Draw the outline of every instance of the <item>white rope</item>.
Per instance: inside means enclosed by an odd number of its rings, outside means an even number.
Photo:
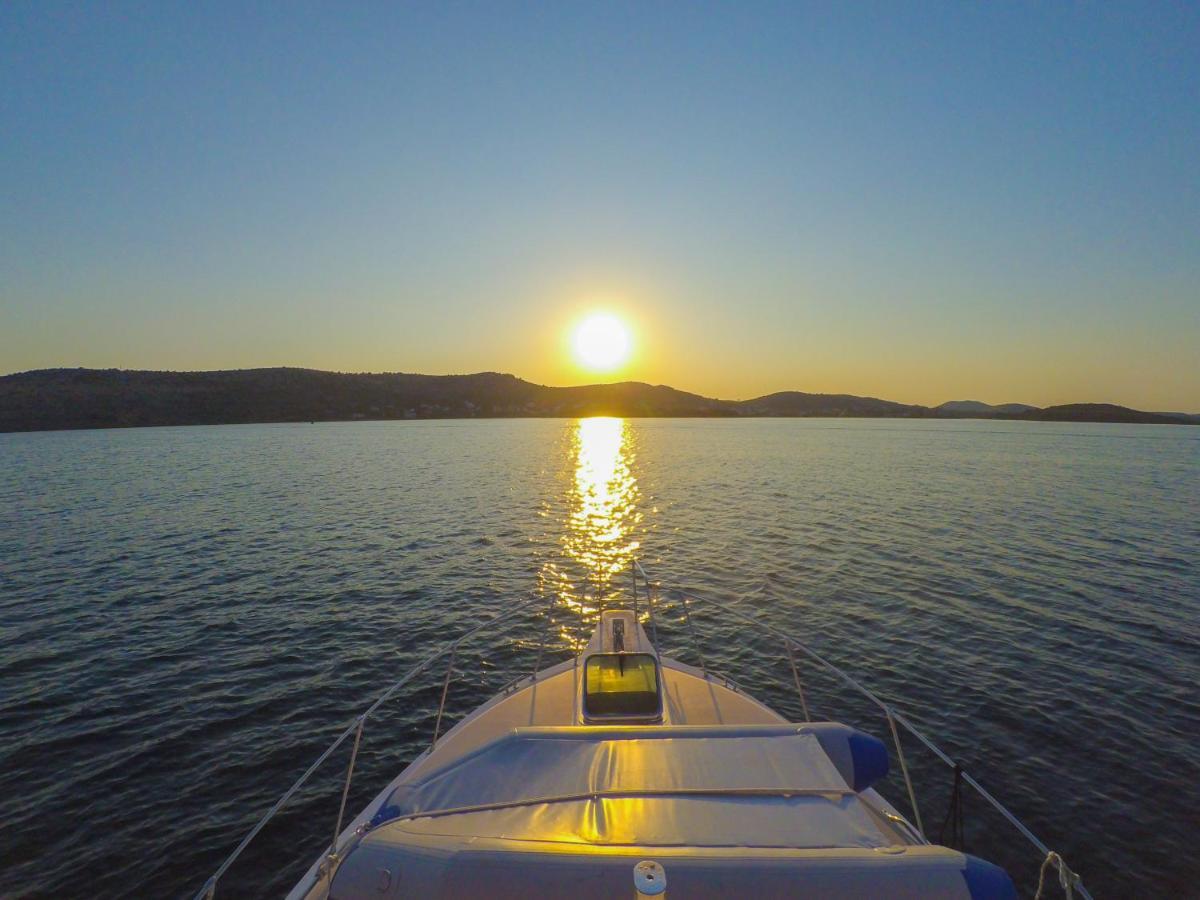
[[[1046,872],[1052,864],[1057,867],[1059,884],[1068,900],[1072,900],[1074,893],[1074,888],[1079,885],[1080,877],[1069,868],[1058,853],[1054,851],[1049,851],[1040,868],[1038,884],[1034,900],[1042,900],[1043,896]]]

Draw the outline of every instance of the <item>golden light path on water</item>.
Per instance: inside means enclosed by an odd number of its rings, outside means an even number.
[[[565,521],[561,541],[563,554],[562,565],[549,561],[543,569],[544,587],[554,592],[562,604],[583,621],[563,622],[562,635],[570,644],[586,638],[581,627],[615,596],[626,593],[632,561],[640,544],[634,535],[642,517],[637,505],[639,490],[633,471],[633,441],[630,425],[621,418],[596,417],[577,420],[570,444],[575,476],[568,490]]]

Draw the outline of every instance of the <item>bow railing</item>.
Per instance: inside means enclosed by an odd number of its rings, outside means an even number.
[[[363,735],[364,727],[373,714],[399,690],[442,658],[450,656],[437,715],[437,723],[434,739],[435,743],[439,732],[455,655],[462,643],[484,630],[502,617],[507,618],[544,600],[534,597],[494,615],[445,644],[439,649],[425,657],[394,682],[365,710],[353,719],[308,769],[304,772],[251,829],[237,846],[220,865],[195,896],[197,900],[212,900],[220,880],[262,830],[312,777],[326,760],[353,735],[352,751],[343,782],[341,800],[331,843],[325,854],[325,867],[335,867],[339,858],[338,838],[341,834],[346,804]]]
[[[683,623],[705,678],[711,675],[701,648],[689,603],[697,603],[720,610],[730,616],[752,625],[761,633],[769,635],[781,641],[785,649],[805,720],[810,720],[808,701],[796,661],[797,650],[880,709],[888,723],[916,827],[922,840],[929,842],[898,729],[902,729],[923,745],[941,762],[953,770],[955,779],[954,803],[959,798],[958,787],[960,782],[970,787],[1042,855],[1037,897],[1042,897],[1044,876],[1051,865],[1057,870],[1059,883],[1068,898],[1077,895],[1085,900],[1092,900],[1079,875],[1069,868],[1061,856],[1042,841],[1001,802],[902,714],[855,678],[827,659],[807,644],[731,604],[702,596],[688,590],[664,586],[661,582],[650,579],[639,561],[632,561],[634,601],[637,605],[639,578],[646,599],[650,619],[656,630],[655,605],[664,594],[678,598],[683,612]]]
[[[1076,873],[1008,809],[899,711],[807,644],[733,605],[650,579],[636,558],[632,563],[632,606],[637,619],[648,624],[656,654],[660,652],[658,621],[664,594],[678,599],[682,612],[682,622],[704,677],[719,679],[735,689],[737,684],[709,668],[696,628],[691,603],[717,609],[780,641],[786,652],[792,681],[797,692],[805,721],[811,721],[809,701],[797,661],[797,650],[881,710],[889,727],[916,828],[901,820],[916,841],[929,842],[900,735],[901,729],[918,741],[940,761],[954,770],[955,786],[952,804],[960,802],[959,785],[969,786],[1043,855],[1037,897],[1041,897],[1046,873],[1053,866],[1065,895],[1093,900]],[[315,877],[332,876],[344,847],[339,846],[348,798],[366,725],[376,711],[401,689],[442,659],[448,657],[430,751],[439,738],[456,656],[461,645],[503,617],[508,618],[537,604],[547,604],[547,628],[543,628],[532,672],[518,675],[501,690],[505,695],[538,678],[547,642],[547,635],[558,600],[553,594],[549,598],[533,597],[494,615],[438,648],[410,668],[337,735],[329,746],[256,823],[196,894],[196,900],[212,900],[222,878],[255,838],[340,747],[353,737],[349,759],[345,773],[332,837]],[[590,621],[605,604],[599,600],[593,612],[576,602],[584,643]],[[603,594],[597,586],[597,599]]]

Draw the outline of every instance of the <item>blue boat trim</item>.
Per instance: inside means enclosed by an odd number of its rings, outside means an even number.
[[[1009,875],[1000,867],[971,855],[966,855],[962,875],[972,900],[1017,900],[1017,892]]]
[[[854,781],[851,787],[857,792],[861,792],[885,777],[889,771],[889,758],[886,746],[881,740],[859,731],[853,731],[847,738],[853,764]]]

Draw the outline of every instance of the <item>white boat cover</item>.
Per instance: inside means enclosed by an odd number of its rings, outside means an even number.
[[[879,896],[907,900],[1016,900],[1011,882],[1001,869],[946,848],[912,843],[877,811],[884,801],[863,785],[878,773],[877,753],[866,736],[833,722],[800,725],[523,728],[400,785],[385,798],[366,832],[338,867],[330,895],[342,900],[403,896],[523,898],[533,896],[588,900],[631,895],[633,866],[648,858],[664,866],[671,894],[693,898],[813,896],[832,900]]]
[[[795,726],[655,728],[522,728],[411,783],[400,784],[373,819],[374,827],[402,818],[404,830],[418,830],[425,834],[494,836],[530,840],[669,846],[838,847],[879,847],[898,842],[849,785],[823,749],[818,737]]]

